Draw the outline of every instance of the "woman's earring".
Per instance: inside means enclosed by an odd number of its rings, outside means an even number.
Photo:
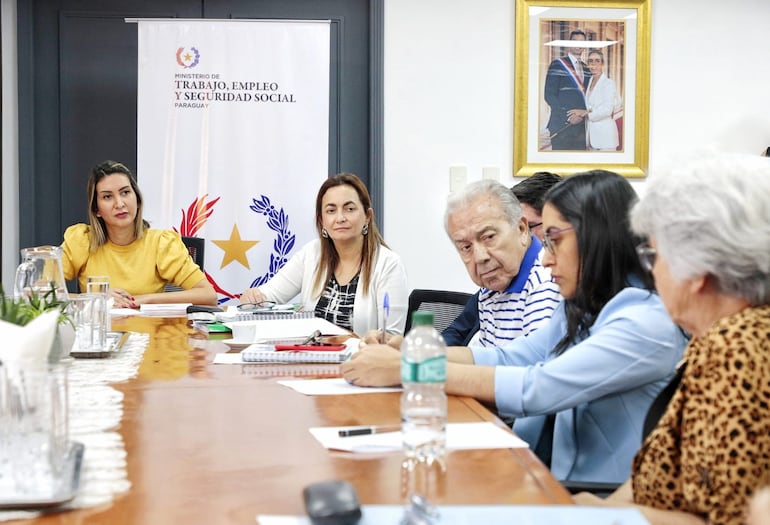
[[[322,237],[324,238],[328,238],[329,236],[327,231],[324,227],[324,229],[322,229]]]
[[[362,234],[365,236],[368,234],[369,230],[369,225],[370,224],[366,223],[363,228],[362,230]]]

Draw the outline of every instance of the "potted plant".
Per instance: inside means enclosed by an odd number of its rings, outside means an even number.
[[[59,326],[49,353],[49,362],[55,362],[59,361],[67,345],[71,346],[74,335],[74,326],[66,311],[68,302],[57,297],[53,284],[50,289],[41,294],[33,289],[28,297],[15,297],[7,295],[0,285],[0,320],[24,327],[31,321],[42,314],[54,310],[59,310],[58,322]],[[61,333],[66,331],[66,335]]]

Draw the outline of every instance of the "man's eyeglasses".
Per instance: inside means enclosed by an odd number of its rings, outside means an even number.
[[[553,255],[555,255],[555,246],[553,243],[552,235],[557,235],[561,233],[569,231],[574,230],[574,227],[567,227],[561,229],[551,230],[547,231],[544,236],[543,240],[543,244],[548,251]]]
[[[651,272],[656,261],[657,252],[656,249],[650,246],[646,243],[642,243],[636,247],[636,251],[642,266],[646,271]]]
[[[244,303],[240,304],[236,307],[240,311],[247,312],[270,311],[277,303],[273,301],[258,301],[260,302]]]
[[[528,225],[530,230],[533,230],[541,227],[543,223],[541,222],[535,222],[533,223],[529,223],[529,225]]]

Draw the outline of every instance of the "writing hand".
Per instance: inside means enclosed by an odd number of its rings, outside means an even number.
[[[364,336],[362,340],[364,344],[381,344],[382,330],[369,330]],[[389,346],[396,349],[400,349],[401,342],[403,341],[403,336],[394,334],[386,334],[385,343]]]
[[[341,369],[344,379],[350,383],[359,386],[378,387],[400,385],[400,352],[387,345],[361,343],[359,350],[347,361],[341,364]]]

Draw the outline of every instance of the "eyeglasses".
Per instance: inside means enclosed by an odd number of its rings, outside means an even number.
[[[537,222],[533,223],[529,223],[529,229],[532,230],[533,230],[542,226],[543,223],[541,222]]]
[[[260,302],[244,303],[240,304],[236,307],[240,311],[249,312],[268,311],[272,309],[277,303],[273,301],[258,301]]]
[[[602,64],[604,60],[600,59],[591,59],[589,58],[587,62],[590,64]]]
[[[646,243],[642,243],[636,247],[636,251],[642,266],[647,272],[652,272],[654,264],[655,264],[657,255],[657,250]]]
[[[574,227],[567,227],[561,229],[551,230],[547,231],[544,236],[543,240],[543,244],[548,251],[553,255],[555,255],[555,246],[553,243],[552,235],[557,235],[561,233],[569,231],[574,230]]]

